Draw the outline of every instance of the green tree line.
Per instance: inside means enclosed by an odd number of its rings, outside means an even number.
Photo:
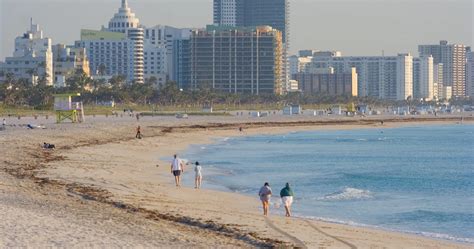
[[[58,88],[47,86],[43,79],[34,85],[24,79],[16,79],[8,75],[3,83],[0,83],[0,102],[7,106],[18,107],[18,106],[33,107],[40,109],[51,109],[53,102],[53,94],[62,93],[81,93],[82,101],[86,104],[93,104],[98,102],[113,101],[117,103],[124,104],[175,106],[191,106],[195,107],[212,104],[223,104],[230,107],[237,107],[241,105],[275,105],[283,106],[287,104],[318,105],[358,103],[368,104],[374,106],[380,106],[403,105],[407,102],[397,102],[383,101],[372,98],[360,98],[349,96],[337,96],[306,94],[298,92],[289,93],[285,95],[277,95],[271,94],[261,95],[239,94],[217,92],[205,85],[196,90],[180,90],[175,82],[168,82],[162,86],[155,88],[156,79],[152,78],[147,80],[144,84],[128,84],[123,76],[115,76],[107,82],[103,80],[93,80],[85,74],[79,71],[67,80],[66,87]],[[463,100],[459,104],[472,104],[472,100]]]

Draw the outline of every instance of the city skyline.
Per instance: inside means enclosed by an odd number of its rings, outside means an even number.
[[[300,0],[291,2],[290,13],[291,46],[289,54],[294,54],[301,49],[340,50],[345,55],[381,55],[383,50],[388,56],[401,52],[407,52],[417,55],[417,44],[435,44],[444,38],[452,43],[462,43],[472,47],[473,34],[472,29],[472,2],[468,0],[436,1],[415,0],[411,1],[391,1],[361,0],[351,1],[343,0],[329,1],[325,0],[319,1]],[[90,0],[65,0],[60,2],[51,0],[1,0],[0,5],[1,20],[0,61],[12,54],[14,38],[27,30],[31,17],[44,28],[45,36],[52,38],[54,44],[59,43],[71,44],[79,38],[81,28],[96,28],[107,24],[108,19],[120,4],[120,0],[109,0],[98,3]],[[212,0],[182,0],[168,1],[130,0],[129,4],[133,8],[143,25],[150,26],[158,24],[185,27],[202,28],[212,23]],[[416,23],[413,18],[404,18],[398,10],[404,10],[405,15],[410,17],[417,13]],[[183,4],[194,11],[189,12],[180,9]],[[424,8],[430,8],[431,14],[420,11]],[[446,18],[443,12],[457,13]],[[86,12],[90,14],[85,18],[80,14]],[[426,32],[419,32],[420,27],[425,27]],[[308,18],[313,18],[315,23],[307,22]],[[383,11],[391,8],[391,12]],[[461,28],[452,29],[453,26]],[[92,3],[94,8],[89,8]],[[52,17],[51,12],[56,13]],[[378,32],[373,31],[376,27]]]

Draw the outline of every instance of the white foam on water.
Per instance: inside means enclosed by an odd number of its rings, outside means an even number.
[[[320,221],[332,223],[336,224],[340,224],[358,227],[379,229],[385,231],[394,232],[408,234],[412,234],[419,235],[425,237],[443,240],[453,241],[457,242],[470,244],[474,244],[474,238],[466,238],[458,237],[446,234],[439,233],[427,232],[407,230],[403,230],[391,229],[384,227],[359,223],[352,221],[346,221],[330,218],[319,217],[313,216],[304,216],[294,215],[294,217],[300,218]]]
[[[345,188],[344,190],[335,192],[335,193],[330,194],[323,197],[318,198],[318,200],[335,201],[354,200],[358,200],[369,199],[373,198],[373,193],[367,190],[360,189],[354,188]]]

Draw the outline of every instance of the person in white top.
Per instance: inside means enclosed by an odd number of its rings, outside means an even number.
[[[196,161],[194,170],[195,172],[195,187],[196,189],[200,189],[201,188],[202,180],[202,167],[201,167],[199,162],[197,162]]]
[[[174,176],[175,178],[175,182],[177,187],[180,187],[181,179],[181,173],[184,173],[184,165],[181,160],[176,156],[178,155],[174,155],[174,158],[171,164],[171,172]]]

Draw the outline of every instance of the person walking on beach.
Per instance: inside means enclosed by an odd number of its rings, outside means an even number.
[[[262,202],[264,215],[266,216],[268,215],[269,207],[269,203],[272,193],[272,191],[268,182],[266,182],[262,188],[261,186],[261,188],[258,194],[259,194],[260,199]]]
[[[141,132],[141,128],[139,125],[136,130],[136,137],[137,139],[141,139],[142,137]]]
[[[293,198],[294,194],[292,189],[290,188],[290,184],[286,182],[286,186],[280,191],[280,196],[285,207],[286,213],[286,217],[291,217],[291,206],[293,202]]]
[[[176,156],[178,155],[174,155],[174,158],[171,164],[171,173],[174,175],[175,179],[176,186],[179,187],[181,186],[181,174],[184,173],[184,165],[181,160]]]
[[[201,188],[202,180],[202,167],[201,167],[199,162],[197,162],[196,161],[194,170],[195,172],[195,187],[196,189],[200,189]]]

